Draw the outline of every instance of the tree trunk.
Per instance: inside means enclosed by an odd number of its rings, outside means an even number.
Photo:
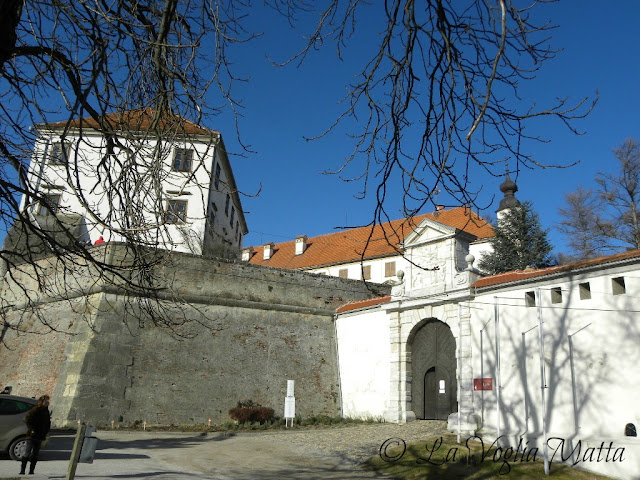
[[[0,71],[4,70],[4,65],[10,57],[16,44],[17,38],[16,30],[20,19],[24,3],[24,0],[0,0]]]

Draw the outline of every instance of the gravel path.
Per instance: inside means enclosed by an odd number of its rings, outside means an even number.
[[[386,423],[358,425],[339,428],[306,430],[307,431],[286,431],[273,434],[277,437],[282,436],[280,440],[311,449],[317,449],[343,458],[355,463],[362,463],[371,457],[379,454],[381,446],[386,440],[395,438],[404,440],[407,444],[413,442],[420,442],[430,437],[437,436],[447,433],[445,421],[415,421],[402,425]]]

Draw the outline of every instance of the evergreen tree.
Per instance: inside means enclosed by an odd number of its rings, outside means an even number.
[[[495,235],[491,240],[493,252],[482,257],[478,265],[481,270],[493,274],[514,270],[523,270],[527,267],[540,268],[553,264],[550,254],[552,247],[547,238],[547,231],[542,229],[537,213],[533,210],[530,201],[503,211],[503,213],[499,219],[493,226]]]

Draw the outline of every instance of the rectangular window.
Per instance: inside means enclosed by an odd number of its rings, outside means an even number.
[[[617,278],[612,278],[612,291],[613,295],[618,295],[625,294],[626,292],[625,282],[624,277],[615,277]]]
[[[183,223],[186,221],[187,213],[187,201],[177,200],[167,200],[167,207],[165,219],[165,222],[169,224],[174,224]]]
[[[193,149],[188,149],[176,148],[174,151],[174,158],[172,166],[173,171],[177,171],[190,172],[191,168],[193,153]]]
[[[555,287],[551,289],[551,301],[553,304],[557,304],[562,303],[562,291],[560,287]]]
[[[57,194],[47,194],[43,196],[45,201],[40,202],[38,209],[38,215],[43,216],[48,216],[55,215],[58,211],[59,206],[61,198],[61,195]]]
[[[385,263],[385,277],[394,277],[396,274],[396,263],[394,260],[393,262],[389,262]]]
[[[365,280],[370,280],[371,278],[371,266],[369,265],[362,267],[362,279]]]
[[[230,197],[230,196],[228,193],[226,197],[225,210],[225,215],[229,215]]]
[[[579,291],[580,299],[583,300],[587,299],[591,299],[590,285],[589,282],[587,282],[579,284]]]
[[[231,207],[230,224],[232,227],[233,228],[234,219],[235,213],[235,208],[233,207]]]
[[[57,141],[52,144],[49,156],[49,163],[55,165],[63,165],[67,163],[70,154],[70,150],[71,144],[68,142]]]
[[[348,269],[344,268],[346,269],[340,269],[338,273],[339,278],[348,278]]]
[[[220,164],[217,164],[215,170],[214,188],[218,191],[220,180],[221,167]]]
[[[525,293],[525,305],[528,307],[535,307],[536,305],[535,293],[534,291],[530,291]]]

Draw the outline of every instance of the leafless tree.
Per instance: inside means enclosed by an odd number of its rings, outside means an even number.
[[[199,124],[223,105],[234,110],[239,107],[230,94],[231,85],[238,80],[230,69],[229,46],[254,37],[243,29],[242,18],[252,6],[250,0],[117,0],[42,1],[0,0],[0,210],[6,230],[16,224],[73,271],[75,262],[95,268],[99,274],[145,293],[155,284],[151,273],[158,256],[146,253],[157,244],[144,215],[149,193],[157,190],[161,174],[155,163],[140,166],[135,161],[140,135],[122,142],[120,127],[107,120],[109,114],[151,108],[153,113],[142,137],[169,139],[185,127],[178,118],[187,118]],[[303,0],[268,0],[269,4],[293,22],[300,13],[319,8],[320,16],[306,47],[290,61],[303,61],[312,50],[333,39],[341,56],[356,28],[381,28],[382,33],[345,100],[346,109],[326,133],[351,116],[362,129],[353,133],[354,150],[337,172],[343,179],[363,181],[362,196],[373,188],[377,202],[372,225],[388,220],[385,203],[390,182],[400,182],[404,190],[404,212],[410,217],[434,199],[434,191],[445,191],[460,204],[475,204],[478,190],[477,173],[500,175],[504,172],[544,166],[522,149],[523,141],[534,139],[523,131],[528,119],[552,117],[576,131],[570,122],[587,114],[592,104],[584,99],[572,105],[563,99],[545,109],[519,100],[519,83],[534,78],[538,68],[556,54],[546,42],[552,25],[532,20],[542,0],[523,5],[513,0],[424,0],[385,0],[384,7],[361,0],[331,0],[317,4]],[[56,217],[51,227],[44,228],[21,208],[19,197],[24,196],[27,205],[49,202],[27,175],[36,132],[27,128],[65,118],[68,132],[74,119],[90,117],[92,129],[104,137],[103,157],[95,176],[97,185],[111,193],[106,199],[114,205],[111,216],[90,215],[93,221],[123,236],[133,253],[125,269],[104,261],[72,236],[67,225]],[[1,251],[4,262],[36,266],[33,244],[25,251]],[[380,26],[366,24],[360,15],[367,7],[382,13]],[[77,173],[79,162],[70,162],[68,174],[71,185]],[[166,153],[158,148],[150,157],[159,163]],[[150,205],[158,213],[157,223],[162,224],[162,204]],[[37,268],[31,273],[40,281],[43,277]]]
[[[609,238],[611,224],[603,219],[603,203],[600,197],[590,189],[586,189],[581,186],[574,192],[565,193],[565,207],[559,207],[558,212],[562,220],[556,228],[566,236],[569,249],[567,261],[593,258],[608,253],[612,253],[613,247]]]
[[[175,326],[159,302],[140,300],[154,295],[160,287],[154,267],[167,259],[158,246],[167,218],[160,185],[167,178],[162,166],[168,157],[167,144],[188,141],[190,134],[206,135],[210,131],[193,127],[223,107],[238,108],[228,92],[235,78],[229,67],[226,51],[230,44],[248,41],[252,35],[243,33],[239,20],[248,5],[242,1],[222,0],[203,2],[185,0],[49,1],[0,0],[0,215],[9,240],[0,252],[5,287],[16,291],[6,295],[0,308],[3,320],[12,305],[6,298],[24,296],[27,305],[35,305],[42,295],[56,296],[59,292],[47,274],[50,263],[42,258],[53,255],[57,269],[68,275],[89,272],[102,281],[128,289],[156,323],[171,328]],[[62,175],[86,212],[86,221],[118,236],[128,247],[127,261],[114,263],[104,257],[102,249],[88,246],[83,235],[75,230],[74,217],[55,207],[41,184],[46,180],[34,168],[33,150],[40,134],[53,128],[66,157]],[[63,145],[73,132],[75,142],[100,152],[100,163],[89,165],[78,147],[70,156]],[[89,192],[102,191],[99,203],[110,206],[106,213],[87,200]],[[194,158],[195,169],[206,167],[200,158]],[[81,178],[94,178],[93,185],[82,184]],[[35,215],[37,207],[44,216]],[[127,128],[137,121],[137,128]]]
[[[613,241],[635,248],[640,248],[640,145],[635,139],[627,139],[618,147],[613,150],[615,156],[619,163],[619,169],[614,173],[599,172],[596,178],[600,196],[609,211],[606,235]]]
[[[404,215],[411,217],[429,203],[435,204],[434,194],[438,191],[447,192],[455,205],[475,205],[482,181],[487,175],[500,176],[526,168],[545,168],[525,150],[526,141],[544,139],[525,133],[525,127],[532,119],[544,117],[557,120],[576,133],[572,121],[588,114],[594,104],[588,98],[572,103],[563,98],[545,108],[523,102],[520,96],[521,85],[535,78],[536,72],[557,53],[549,45],[552,24],[541,20],[545,0],[522,3],[514,0],[424,0],[389,0],[372,4],[364,0],[332,0],[323,3],[317,27],[310,35],[305,48],[286,63],[304,61],[315,49],[329,41],[335,41],[339,57],[348,46],[350,37],[368,21],[368,27],[380,32],[378,44],[374,45],[343,101],[346,106],[342,114],[323,136],[349,117],[355,118],[354,148],[342,166],[332,172],[349,181],[362,181],[362,196],[373,190],[378,203],[371,224],[381,223],[389,219],[385,206],[391,183],[403,185]],[[305,6],[294,0],[276,0],[275,4],[286,16]]]

